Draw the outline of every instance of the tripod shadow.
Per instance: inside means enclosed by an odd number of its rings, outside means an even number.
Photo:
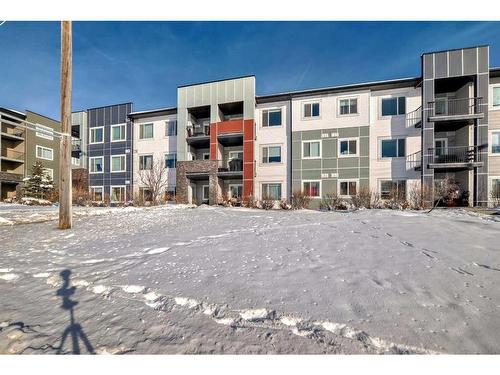
[[[63,332],[60,345],[56,353],[60,354],[63,350],[64,345],[68,336],[71,336],[72,350],[72,354],[81,354],[79,341],[81,341],[86,349],[87,352],[91,354],[95,354],[94,348],[92,347],[80,324],[75,322],[74,312],[74,308],[79,302],[69,299],[74,295],[76,288],[75,286],[70,287],[70,279],[71,271],[68,269],[61,271],[60,275],[63,280],[63,284],[59,290],[58,288],[56,295],[62,297],[62,303],[61,308],[69,311],[70,317],[70,324]]]

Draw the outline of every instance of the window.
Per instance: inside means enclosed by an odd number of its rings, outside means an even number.
[[[72,157],[71,160],[72,164],[78,166],[80,165],[80,158]]]
[[[102,201],[103,199],[103,187],[90,187],[90,191],[91,195],[93,201]]]
[[[165,157],[165,168],[176,168],[176,154],[166,154]]]
[[[205,201],[209,201],[209,185],[203,185],[202,188],[203,200]]]
[[[500,200],[500,178],[493,178],[491,181],[491,188],[490,197],[496,200]]]
[[[125,124],[122,124],[118,125],[112,125],[111,128],[111,141],[113,142],[120,141],[124,141],[126,138],[126,126]]]
[[[304,193],[313,198],[316,197],[320,197],[320,181],[304,181],[303,184],[303,189]]]
[[[340,99],[339,102],[339,114],[341,115],[358,114],[357,98],[346,98],[344,99]]]
[[[53,180],[54,176],[53,178],[53,169],[49,168],[45,168],[43,169],[44,171],[47,178],[48,176],[48,179]]]
[[[436,138],[435,141],[435,155],[437,156],[446,155],[447,153],[447,149],[448,139],[446,138]]]
[[[381,140],[381,157],[384,158],[405,157],[405,138],[401,139],[385,139]]]
[[[500,132],[493,132],[492,135],[492,148],[491,152],[496,154],[500,154]]]
[[[340,139],[339,142],[339,156],[356,156],[357,154],[357,139]]]
[[[382,98],[382,116],[387,116],[402,115],[406,113],[406,97],[395,97],[393,98]]]
[[[500,107],[500,87],[494,87],[493,90],[493,107]]]
[[[89,159],[90,169],[90,173],[102,173],[103,171],[103,157],[101,156],[99,157],[90,157]]]
[[[153,124],[151,123],[149,124],[141,124],[139,130],[139,139],[152,139],[154,135],[154,133]]]
[[[281,200],[282,198],[282,184],[280,183],[265,183],[263,184],[262,185],[262,198],[265,198],[275,200]]]
[[[98,143],[103,143],[103,127],[92,127],[94,128],[90,128],[90,142],[91,144]]]
[[[36,148],[36,157],[41,159],[53,161],[53,149],[37,145]]]
[[[380,195],[382,199],[388,199],[397,197],[398,198],[404,198],[406,195],[406,180],[381,180],[380,183]]]
[[[110,198],[111,202],[124,202],[126,199],[125,186],[111,186],[111,196]]]
[[[357,181],[340,181],[339,183],[339,187],[340,195],[343,196],[353,196],[357,194]]]
[[[139,170],[148,170],[152,169],[153,161],[153,155],[140,155],[139,158]]]
[[[208,153],[203,153],[202,158],[204,160],[210,160],[210,154]]]
[[[176,136],[177,134],[177,121],[175,120],[171,120],[166,123],[166,136]]]
[[[317,101],[317,103],[305,103],[303,107],[303,117],[306,118],[319,117],[320,115],[320,105]]]
[[[229,185],[229,192],[230,198],[242,199],[243,190],[243,186],[240,184],[236,184],[232,185]]]
[[[282,124],[282,118],[281,109],[274,109],[272,110],[263,110],[262,115],[262,126],[264,127],[281,126]]]
[[[304,141],[303,143],[302,156],[304,158],[320,158],[321,156],[321,141]]]
[[[126,156],[124,155],[116,155],[110,157],[111,161],[111,172],[122,172],[126,171]]]
[[[44,125],[36,124],[36,136],[42,138],[50,140],[52,140],[54,139],[53,134],[53,129]]]
[[[274,163],[281,163],[281,146],[267,146],[262,148],[262,162],[263,164]]]
[[[145,187],[140,187],[139,192],[139,194],[142,200],[146,202],[150,202],[153,200],[152,197],[151,190]]]

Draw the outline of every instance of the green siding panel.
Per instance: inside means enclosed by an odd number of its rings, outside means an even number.
[[[339,158],[338,160],[338,164],[339,168],[357,168],[359,164],[359,158],[355,157],[346,157],[344,158]]]
[[[339,169],[339,179],[346,179],[355,178],[359,178],[359,169],[357,168],[354,168],[350,169]]]
[[[305,159],[302,161],[302,165],[303,169],[321,169],[321,159]]]
[[[339,138],[354,137],[358,137],[359,135],[359,128],[357,127],[351,127],[347,128],[340,128],[338,132],[339,134]]]

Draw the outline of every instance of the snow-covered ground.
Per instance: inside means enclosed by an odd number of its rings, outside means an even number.
[[[70,337],[74,334],[82,352],[117,353],[500,353],[500,223],[495,218],[470,214],[465,211],[402,212],[383,210],[366,210],[349,213],[305,211],[267,211],[237,208],[200,207],[196,209],[174,205],[157,208],[75,208],[74,230],[64,231],[56,230],[57,207],[0,208],[0,353],[34,353],[57,352],[65,331],[68,336],[61,351],[74,352]],[[31,214],[38,224],[23,224]],[[74,325],[69,324],[71,310],[74,314]]]

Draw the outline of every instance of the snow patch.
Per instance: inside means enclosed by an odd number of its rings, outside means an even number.
[[[151,302],[155,301],[161,297],[161,294],[157,294],[156,292],[152,291],[145,294],[144,297],[146,300]]]
[[[5,273],[1,275],[0,274],[0,279],[10,282],[11,281],[15,281],[21,277],[17,274],[9,273]]]
[[[91,291],[96,294],[108,294],[111,290],[112,289],[108,287],[103,285],[96,285],[91,288]]]
[[[2,217],[0,217],[0,226],[3,225],[12,225],[15,223],[11,221]]]
[[[241,318],[247,321],[256,321],[268,319],[272,317],[274,313],[274,311],[262,308],[260,309],[255,309],[243,310],[240,314]]]
[[[169,247],[159,247],[161,248],[157,248],[147,251],[147,254],[153,255],[155,254],[159,254],[164,252],[170,249]]]
[[[302,322],[302,319],[289,316],[283,316],[280,318],[280,322],[285,325],[288,326],[295,326],[299,323]]]
[[[142,293],[145,289],[145,287],[144,286],[132,285],[125,285],[121,286],[122,290],[127,293],[131,293],[135,294],[138,293]]]
[[[48,278],[51,274],[47,272],[43,272],[41,273],[33,274],[33,277],[36,278]]]
[[[60,277],[56,275],[54,275],[47,278],[46,283],[47,284],[53,287],[57,287],[61,284]]]
[[[216,323],[229,326],[235,323],[236,320],[233,318],[228,317],[224,318],[213,318],[213,319]]]
[[[12,268],[0,268],[0,273],[8,273],[12,271],[14,269]]]
[[[105,262],[112,262],[116,260],[113,258],[104,258],[102,259],[94,259],[83,261],[82,264],[95,264]]]
[[[75,286],[79,286],[86,287],[90,285],[90,283],[84,280],[78,279],[77,280],[73,280],[72,283]]]
[[[182,297],[175,297],[175,302],[177,305],[184,306],[190,308],[194,308],[199,306],[200,304],[199,302],[194,299]]]

